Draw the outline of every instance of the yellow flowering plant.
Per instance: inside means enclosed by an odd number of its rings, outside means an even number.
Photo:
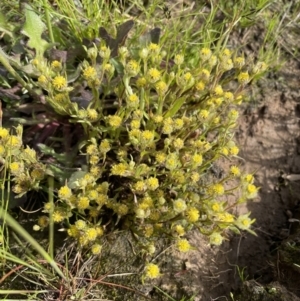
[[[91,248],[92,254],[99,254],[106,231],[116,231],[120,226],[131,232],[142,245],[150,244],[154,246],[159,237],[167,237],[173,239],[179,250],[185,252],[192,249],[185,237],[189,230],[196,229],[208,237],[211,244],[220,245],[226,238],[226,231],[250,230],[253,223],[249,216],[235,216],[231,211],[232,207],[257,196],[258,189],[253,183],[253,178],[242,171],[238,164],[239,147],[235,144],[234,133],[238,117],[237,105],[243,101],[245,87],[248,83],[266,70],[267,66],[263,61],[254,62],[235,50],[226,48],[225,44],[183,47],[171,51],[166,38],[161,43],[159,37],[139,38],[140,26],[128,19],[116,30],[126,29],[122,41],[118,41],[118,36],[110,37],[104,28],[100,27],[100,39],[91,39],[81,47],[83,51],[76,57],[77,61],[48,56],[44,53],[32,57],[31,66],[35,79],[31,83],[42,97],[50,125],[65,130],[62,135],[52,130],[54,141],[60,141],[64,148],[64,154],[57,154],[57,146],[41,148],[43,153],[53,158],[62,165],[69,160],[63,167],[49,170],[35,157],[29,159],[21,156],[26,152],[20,135],[12,135],[4,128],[0,128],[1,149],[0,155],[3,160],[7,160],[8,152],[6,144],[16,151],[7,165],[14,182],[13,191],[20,196],[32,189],[37,189],[47,173],[55,178],[55,193],[56,201],[53,208],[46,202],[43,212],[52,215],[53,221],[64,225],[69,236],[77,240],[80,247]],[[230,167],[217,177],[213,169],[227,160],[231,161]],[[146,272],[150,278],[154,278],[155,271],[153,267]],[[235,202],[227,203],[228,195],[237,197]],[[64,169],[80,169],[72,173],[60,172]],[[47,224],[45,218],[39,221],[40,228]],[[130,30],[132,37],[125,39]],[[196,53],[191,60],[190,53]]]

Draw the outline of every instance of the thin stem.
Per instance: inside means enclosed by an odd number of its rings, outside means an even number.
[[[51,258],[53,259],[54,257],[54,226],[53,217],[54,199],[53,194],[54,182],[54,178],[50,176],[48,178],[48,202],[49,200],[51,211],[50,209],[49,216],[49,253]]]
[[[54,43],[55,43],[54,37],[53,34],[52,26],[50,18],[49,10],[47,2],[47,0],[43,0],[43,5],[45,10],[45,14],[47,26],[51,42]]]

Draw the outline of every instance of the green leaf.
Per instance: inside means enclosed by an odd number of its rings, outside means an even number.
[[[28,46],[35,49],[36,51],[37,56],[42,56],[45,51],[49,46],[50,44],[41,37],[42,33],[45,31],[46,27],[39,16],[36,14],[30,6],[26,4],[25,7],[25,16],[26,20],[22,30],[21,32],[28,37],[29,37]]]
[[[188,96],[185,96],[178,98],[175,102],[173,106],[171,108],[165,115],[164,117],[166,118],[169,117],[173,117],[180,109],[185,101],[187,97]]]

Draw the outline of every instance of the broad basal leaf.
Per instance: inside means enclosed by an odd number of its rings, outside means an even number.
[[[29,37],[28,46],[35,49],[36,51],[37,56],[41,56],[50,45],[46,40],[42,39],[41,35],[45,31],[46,27],[39,16],[36,14],[30,6],[26,4],[24,10],[25,10],[25,14],[26,20],[22,30],[22,33],[28,37]]]

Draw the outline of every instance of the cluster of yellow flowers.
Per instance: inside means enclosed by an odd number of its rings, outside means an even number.
[[[40,182],[44,179],[45,175],[46,168],[43,164],[39,162],[35,150],[28,147],[24,148],[22,140],[22,127],[18,126],[15,130],[17,135],[11,134],[7,128],[0,127],[0,159],[2,164],[6,167],[9,172],[11,179],[14,183],[13,188],[13,192],[20,196],[21,196],[31,190],[35,189],[39,189]]]
[[[258,189],[253,183],[253,175],[243,173],[237,165],[233,165],[221,175],[216,177],[212,169],[220,160],[237,158],[239,148],[232,139],[238,116],[235,106],[243,101],[243,88],[259,73],[265,71],[266,65],[262,62],[248,65],[243,55],[239,56],[228,49],[213,51],[208,48],[199,49],[199,61],[187,62],[183,53],[174,54],[173,60],[166,59],[166,53],[159,44],[151,44],[133,51],[123,46],[118,49],[118,57],[111,58],[111,49],[106,45],[94,46],[87,50],[87,58],[81,65],[81,74],[76,80],[77,85],[89,89],[92,96],[88,106],[81,107],[73,101],[64,66],[59,61],[35,63],[36,68],[42,72],[37,83],[48,92],[47,100],[60,115],[68,115],[83,125],[88,135],[84,152],[87,157],[88,171],[70,184],[61,187],[58,191],[58,204],[52,209],[45,206],[45,213],[53,209],[53,220],[58,223],[68,219],[75,212],[81,218],[68,228],[68,235],[77,239],[81,246],[93,246],[93,250],[100,250],[100,239],[105,228],[100,227],[108,217],[134,233],[145,244],[150,243],[152,252],[157,237],[172,235],[179,251],[185,252],[193,248],[184,237],[187,231],[193,228],[208,236],[211,244],[220,245],[229,229],[249,230],[253,221],[248,214],[236,217],[229,212],[233,205],[226,202],[226,196],[236,193],[237,204],[257,196]],[[159,273],[155,266],[149,265],[146,272],[148,278],[155,278]],[[15,165],[14,170],[21,170],[22,166]],[[41,220],[40,224],[48,224]]]

